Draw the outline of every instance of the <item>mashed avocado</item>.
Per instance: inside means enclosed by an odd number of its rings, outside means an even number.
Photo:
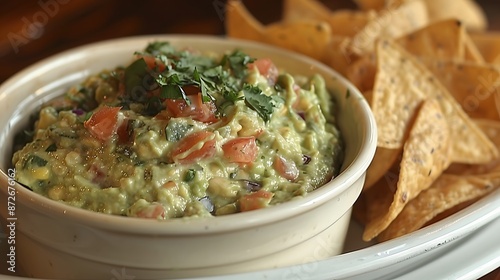
[[[321,76],[296,77],[279,70],[269,58],[253,58],[238,50],[219,56],[212,54],[202,54],[190,49],[175,49],[167,42],[153,42],[144,51],[136,53],[128,66],[104,71],[71,88],[63,97],[43,106],[34,125],[32,139],[13,155],[17,180],[37,193],[72,206],[109,214],[158,219],[215,216],[257,209],[281,203],[307,194],[330,180],[338,173],[342,159],[342,147],[341,138],[335,124],[335,106]]]

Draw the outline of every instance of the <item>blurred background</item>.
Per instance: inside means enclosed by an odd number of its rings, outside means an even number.
[[[172,33],[209,34],[224,35],[224,7],[226,0],[194,0],[172,1],[153,0],[131,1],[109,0],[105,1],[97,0],[76,1],[72,0],[31,0],[7,1],[0,1],[0,83],[23,68],[45,57],[76,46],[105,39],[134,35]],[[244,5],[263,23],[270,23],[280,19],[282,7],[282,1],[256,0],[244,0]],[[500,30],[500,1],[494,0],[478,0],[490,19],[490,29]],[[344,8],[357,8],[352,0],[319,0],[331,9]]]
[[[83,1],[67,0],[17,0],[1,0],[0,5],[0,83],[22,69],[39,60],[64,50],[84,44],[111,38],[148,34],[165,34],[180,33],[224,35],[224,6],[227,0],[184,0],[180,1],[168,0],[150,0],[132,1],[110,0],[87,0]],[[282,1],[270,0],[243,0],[244,3],[253,15],[264,24],[279,20],[281,16]],[[500,31],[500,0],[477,0],[484,10],[489,20],[489,30]],[[348,8],[357,8],[351,0],[319,0],[331,9]],[[498,269],[482,279],[500,279],[500,271]]]

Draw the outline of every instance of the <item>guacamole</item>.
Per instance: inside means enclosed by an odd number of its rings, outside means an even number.
[[[335,103],[325,86],[323,78],[318,75],[307,77],[293,76],[281,70],[268,58],[253,58],[239,50],[228,51],[225,55],[198,52],[192,49],[177,49],[167,42],[154,42],[132,56],[132,62],[125,67],[102,71],[68,90],[63,97],[43,105],[32,128],[29,141],[14,153],[12,161],[16,169],[17,181],[39,194],[72,206],[108,214],[157,219],[168,219],[184,217],[210,217],[258,209],[278,204],[303,196],[321,186],[338,174],[343,152],[341,137],[335,123]]]

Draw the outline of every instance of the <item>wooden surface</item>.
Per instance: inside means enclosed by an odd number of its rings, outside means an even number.
[[[51,0],[25,1],[1,0],[0,5],[0,83],[23,68],[41,59],[64,50],[84,44],[101,40],[126,36],[149,34],[163,34],[179,33],[224,35],[224,8],[225,0],[180,0],[176,1],[144,0],[140,1],[98,0]],[[244,2],[252,13],[263,23],[269,23],[279,19],[282,6],[282,1],[266,0],[246,0]],[[494,30],[500,30],[500,0],[478,0],[485,10],[490,20],[490,28]],[[353,8],[354,4],[350,1],[342,0],[329,1],[322,0],[329,8]],[[500,280],[500,270],[496,270],[483,278],[490,280]]]
[[[76,46],[105,39],[134,35],[172,33],[209,34],[224,35],[224,5],[226,0],[144,0],[140,1],[100,0],[17,0],[1,0],[0,5],[0,83],[23,68],[45,57]],[[282,0],[244,0],[245,6],[264,23],[269,23],[277,20],[281,17]],[[491,19],[490,26],[495,29],[500,30],[500,20],[496,20],[500,14],[500,1],[494,0],[480,0]],[[331,8],[355,8],[354,2],[347,0],[320,0]]]
[[[147,34],[168,34],[172,33],[209,34],[224,35],[224,8],[225,0],[196,0],[168,1],[154,0],[131,1],[109,0],[105,1],[95,0],[87,0],[83,1],[65,0],[11,1],[1,0],[0,8],[0,83],[21,69],[43,58],[69,48],[105,39],[127,36]],[[268,23],[279,19],[282,6],[281,1],[265,0],[250,0],[244,2],[251,11],[255,12],[263,23]],[[353,3],[349,2],[337,1],[336,7],[354,7]]]

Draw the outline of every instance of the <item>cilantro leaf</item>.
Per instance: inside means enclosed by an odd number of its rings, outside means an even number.
[[[272,98],[264,94],[261,89],[256,86],[246,85],[243,88],[244,95],[246,104],[251,108],[256,111],[259,115],[265,122],[269,121],[274,109],[273,110],[274,106],[272,102]]]
[[[57,150],[57,145],[54,143],[52,143],[52,144],[48,146],[45,150],[47,152],[53,152]]]
[[[183,180],[185,182],[189,182],[193,180],[195,178],[196,172],[194,169],[188,169],[185,174]]]
[[[132,63],[125,69],[124,76],[124,80],[125,90],[126,94],[132,97],[137,94],[137,92],[141,90],[145,90],[144,87],[144,81],[149,74],[147,68],[147,64],[143,58],[137,60]],[[135,96],[138,98],[140,96]]]
[[[25,169],[29,166],[41,167],[45,166],[48,162],[48,161],[34,154],[30,154],[25,160],[23,164],[23,168]]]
[[[237,78],[242,78],[246,75],[247,69],[247,64],[253,62],[255,59],[249,56],[243,52],[239,50],[237,50],[229,54],[224,56],[222,61],[221,64],[227,66]]]
[[[163,105],[161,101],[158,97],[153,96],[147,101],[146,106],[143,111],[144,114],[149,116],[153,116],[157,114],[162,110],[163,110]]]
[[[145,52],[154,55],[168,54],[172,54],[176,51],[174,47],[167,42],[152,42],[145,48]]]
[[[215,100],[215,98],[209,93],[212,91],[214,91],[215,87],[215,85],[211,81],[206,79],[202,77],[201,76],[199,81],[202,95],[202,100],[203,102],[207,102]]]
[[[203,102],[214,102],[220,115],[226,107],[240,100],[245,100],[245,104],[255,111],[265,121],[269,121],[276,103],[281,102],[274,96],[266,96],[258,87],[245,84],[245,78],[248,72],[247,65],[255,60],[240,50],[236,50],[223,56],[221,60],[217,61],[212,57],[198,54],[184,50],[179,51],[167,42],[153,42],[148,45],[142,54],[154,57],[166,65],[160,72],[160,68],[150,69],[144,59],[140,58],[129,65],[124,72],[125,95],[122,103],[136,102],[146,105],[143,112],[149,115],[154,114],[164,109],[164,99],[183,99],[188,104],[192,103],[185,92],[186,86],[195,86],[199,88]],[[145,94],[150,93],[159,88],[159,95]]]
[[[202,100],[203,102],[207,102],[215,100],[215,98],[209,93],[214,91],[215,89],[215,83],[209,79],[205,78],[201,73],[200,74],[196,68],[195,68],[193,73],[193,77],[199,87],[201,91],[202,96]]]
[[[167,84],[163,86],[162,85],[160,93],[160,97],[166,99],[184,99],[189,106],[190,104],[190,100],[187,96],[185,92],[180,85],[171,84]]]

